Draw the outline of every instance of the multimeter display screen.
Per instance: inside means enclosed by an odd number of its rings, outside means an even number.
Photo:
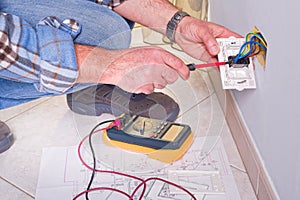
[[[163,136],[161,139],[169,141],[173,141],[177,138],[178,134],[182,131],[184,127],[182,126],[174,125],[173,124]]]

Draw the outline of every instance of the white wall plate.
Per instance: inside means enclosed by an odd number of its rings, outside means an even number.
[[[228,64],[220,66],[220,71],[223,89],[235,89],[241,91],[245,89],[256,89],[256,84],[253,63],[251,57],[249,60],[249,64],[231,64],[233,65]],[[220,51],[218,57],[219,62],[228,62],[230,56],[235,56],[239,53],[240,47],[244,44],[245,40],[244,38],[239,38],[232,37],[228,38],[218,38],[217,41],[220,47]]]

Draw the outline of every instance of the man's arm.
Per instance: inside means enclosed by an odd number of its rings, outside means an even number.
[[[188,69],[180,59],[168,52],[158,47],[153,47],[137,48],[118,50],[107,50],[102,48],[76,44],[75,47],[69,30],[66,32],[54,27],[60,22],[53,18],[47,18],[39,23],[38,27],[35,29],[19,17],[3,13],[0,13],[0,78],[23,82],[31,83],[35,85],[38,91],[46,93],[59,94],[63,94],[76,83],[103,83],[116,85],[130,92],[145,93],[149,93],[153,92],[154,88],[162,88],[176,80],[179,74],[182,78],[187,79],[189,75]]]
[[[227,37],[232,36],[239,37],[241,36],[222,26],[187,16],[181,20],[177,27],[175,35],[175,41],[185,52],[197,59],[210,62],[216,61],[215,56],[219,53],[219,48],[215,38],[220,37]],[[169,21],[178,10],[178,9],[166,0],[127,0],[113,9],[115,11],[126,18],[139,23],[164,34],[166,33],[166,28]]]
[[[164,34],[167,26],[167,23],[178,10],[178,9],[171,4],[168,0],[127,0],[118,6],[114,8],[114,11],[118,13],[126,18],[146,26],[151,28]]]
[[[96,47],[87,46],[78,44],[75,44],[76,56],[77,54],[79,69],[79,75],[77,82],[82,83],[86,83],[86,82],[110,84],[116,85],[129,92],[140,93],[152,93],[156,87],[157,88],[161,89],[177,80],[179,75],[184,79],[189,78],[189,71],[185,64],[181,59],[159,47],[154,46],[140,47],[118,50],[108,50]]]

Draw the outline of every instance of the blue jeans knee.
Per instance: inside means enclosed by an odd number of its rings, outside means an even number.
[[[96,46],[108,49],[123,49],[129,47],[131,39],[131,30],[133,23],[129,24],[125,19],[113,11],[105,7],[91,1],[83,0],[62,1],[60,0],[44,1],[22,0],[1,0],[0,7],[0,11],[12,14],[21,17],[35,27],[40,20],[48,16],[56,16],[59,20],[69,19],[71,18],[77,20],[82,26],[82,31],[74,42],[87,45]],[[52,96],[52,94],[43,93],[39,93],[32,84],[11,81],[0,78],[0,109],[6,108],[30,101],[41,97]],[[95,84],[77,84],[67,92],[69,93],[74,92]]]
[[[20,17],[29,22],[33,27],[42,19],[48,16],[55,16],[59,19],[62,20],[71,18],[77,20],[82,26],[82,32],[75,40],[76,43],[102,47],[108,49],[121,49],[129,47],[131,39],[131,28],[132,22],[129,24],[124,18],[113,11],[101,5],[95,3],[91,1],[83,0],[62,1],[60,0],[44,1],[22,0],[1,0],[0,11],[9,13]]]

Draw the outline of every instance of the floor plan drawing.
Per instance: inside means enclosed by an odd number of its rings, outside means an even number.
[[[232,199],[239,200],[240,198],[223,146],[222,141],[217,138],[212,138],[215,142],[209,152],[203,152],[201,148],[206,138],[201,137],[197,137],[188,152],[179,160],[171,164],[159,164],[164,167],[158,169],[157,165],[153,165],[152,171],[149,164],[154,164],[146,159],[150,159],[142,156],[141,159],[130,159],[127,154],[120,154],[121,157],[113,157],[117,160],[128,164],[126,166],[132,168],[125,171],[120,171],[140,178],[144,180],[151,177],[158,177],[180,185],[194,194],[197,199],[202,200],[228,200]],[[78,157],[76,145],[69,147],[52,147],[44,149],[40,168],[40,172],[36,195],[36,200],[65,199],[71,199],[81,192],[85,191],[91,175],[91,171],[82,165]],[[187,193],[179,188],[173,186],[159,180],[152,180],[146,183],[146,190],[143,196],[144,200],[188,200],[193,199]],[[96,173],[92,187],[107,187],[119,189],[131,195],[136,187],[141,184],[140,180],[113,174],[108,172],[104,173]],[[89,192],[90,199],[101,199],[116,200],[129,199],[126,196],[109,190]],[[120,167],[112,168],[107,166],[107,164],[100,164],[103,157],[111,157],[108,150],[104,152],[108,153],[99,160],[97,169],[117,171]],[[91,165],[91,157],[88,149],[84,148],[82,154],[87,163]],[[139,199],[142,190],[142,186],[135,195],[133,199]]]

